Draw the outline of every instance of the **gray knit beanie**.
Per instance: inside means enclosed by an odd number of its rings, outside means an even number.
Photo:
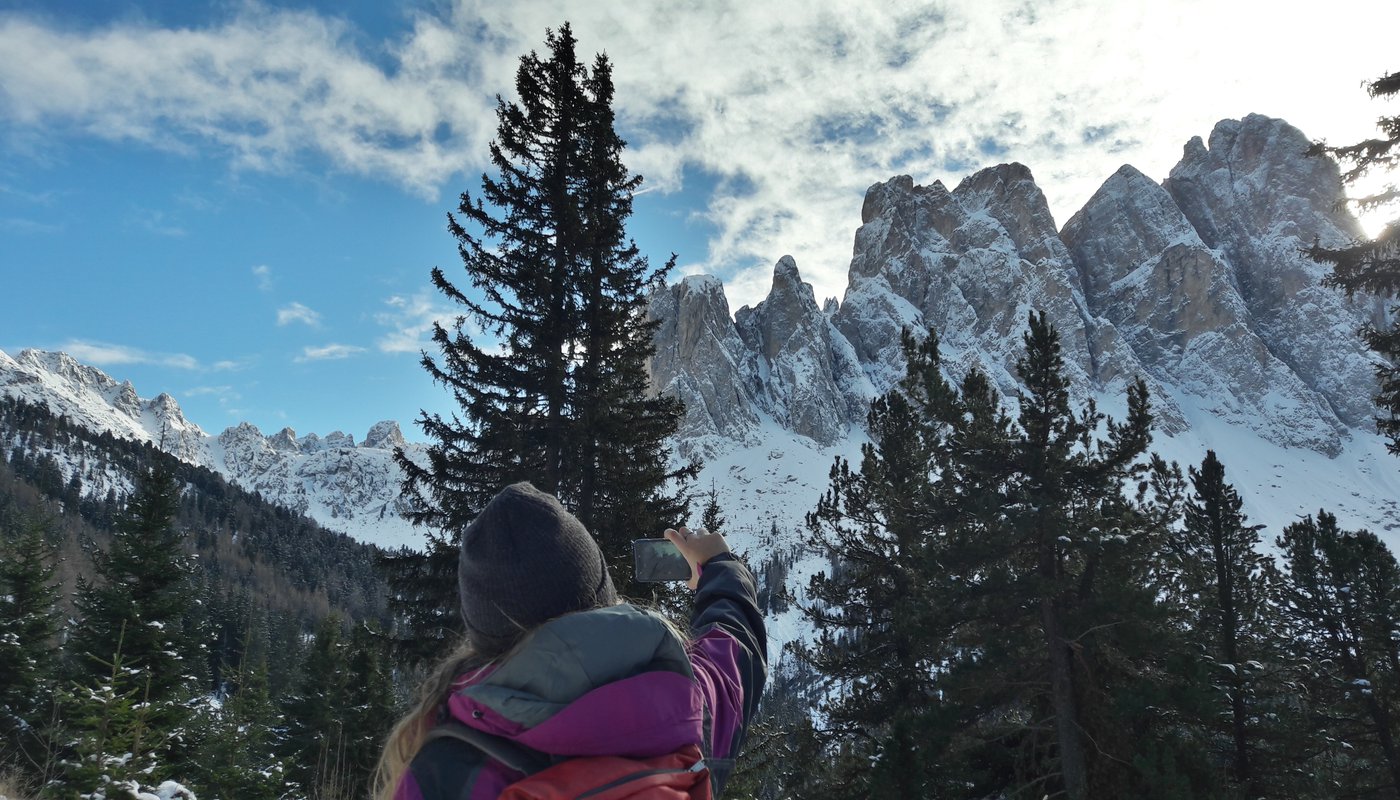
[[[469,641],[480,651],[495,654],[508,649],[523,632],[565,613],[616,604],[615,590],[601,551],[581,522],[562,507],[557,499],[524,482],[506,487],[496,495],[462,533],[458,570],[460,603]]]

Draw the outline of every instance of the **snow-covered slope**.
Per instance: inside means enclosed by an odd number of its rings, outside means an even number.
[[[392,459],[394,447],[403,446],[410,455],[422,453],[422,445],[405,443],[396,422],[380,422],[371,428],[364,442],[357,446],[352,436],[337,431],[323,438],[313,434],[298,439],[289,428],[267,437],[247,422],[212,437],[185,419],[176,401],[165,392],[150,400],[141,399],[129,382],[119,383],[98,369],[81,364],[66,354],[26,349],[13,358],[0,350],[0,394],[42,405],[90,430],[109,432],[116,437],[152,443],[186,461],[215,470],[242,487],[261,493],[265,499],[309,516],[330,529],[385,546],[420,543],[422,536],[402,517],[399,499],[401,472]],[[109,484],[93,483],[88,490],[105,492]]]
[[[1218,124],[1207,145],[1198,138],[1188,143],[1169,180],[1158,184],[1127,164],[1059,231],[1028,168],[1013,163],[983,169],[951,190],[898,176],[870,187],[861,211],[845,297],[818,310],[790,257],[777,263],[771,296],[755,309],[741,309],[730,324],[722,286],[700,275],[656,291],[651,312],[661,321],[653,387],[687,399],[686,442],[709,459],[699,485],[716,485],[731,522],[758,550],[793,548],[835,456],[858,453],[866,402],[901,375],[900,330],[936,328],[953,378],[975,364],[987,371],[1012,409],[1020,387],[1014,369],[1028,310],[1044,311],[1060,332],[1076,396],[1121,417],[1125,387],[1139,376],[1148,382],[1158,420],[1155,450],[1185,465],[1199,463],[1208,448],[1217,450],[1247,503],[1246,510],[1275,536],[1288,522],[1326,507],[1347,525],[1371,527],[1400,549],[1400,462],[1387,455],[1372,425],[1373,358],[1354,331],[1382,308],[1374,298],[1351,301],[1319,282],[1325,271],[1301,253],[1315,239],[1334,244],[1360,234],[1355,222],[1337,202],[1343,193],[1335,163],[1303,156],[1309,139],[1282,120],[1252,115]]]
[[[1028,311],[1043,310],[1060,331],[1079,401],[1092,398],[1111,414],[1122,415],[1125,386],[1141,375],[1149,383],[1159,423],[1155,450],[1184,464],[1198,464],[1207,448],[1217,449],[1246,500],[1246,511],[1273,534],[1298,517],[1326,507],[1346,525],[1370,527],[1400,549],[1400,461],[1388,456],[1371,426],[1372,358],[1352,331],[1381,308],[1374,300],[1349,301],[1318,283],[1324,271],[1299,253],[1316,238],[1333,243],[1358,234],[1354,221],[1335,204],[1342,191],[1335,164],[1302,156],[1309,140],[1285,122],[1255,115],[1219,123],[1207,142],[1193,138],[1168,180],[1160,184],[1125,165],[1059,230],[1028,167],[994,165],[949,188],[900,176],[873,185],[864,198],[845,297],[820,307],[792,257],[777,260],[771,293],[758,305],[732,312],[718,279],[697,275],[655,290],[649,311],[659,322],[652,386],[686,401],[678,451],[705,461],[698,488],[716,487],[737,546],[757,557],[799,549],[802,521],[825,486],[834,457],[857,458],[868,400],[891,387],[904,369],[898,343],[902,328],[937,328],[952,377],[980,364],[1012,405],[1019,388],[1014,368]],[[265,434],[245,423],[211,437],[184,418],[168,394],[142,401],[133,388],[61,354],[25,351],[14,358],[0,352],[0,393],[42,403],[88,427],[154,443],[359,539],[390,545],[422,539],[400,516],[399,475],[390,453],[403,440],[395,423],[380,423],[357,445],[349,435]],[[821,561],[808,556],[792,569],[791,582],[798,585]],[[779,630],[798,624],[785,617],[774,622]]]

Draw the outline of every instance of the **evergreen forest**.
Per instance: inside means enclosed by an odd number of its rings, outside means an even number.
[[[525,479],[554,494],[595,533],[621,593],[683,615],[686,595],[632,581],[628,534],[696,517],[721,530],[727,519],[714,488],[691,486],[699,467],[672,452],[681,403],[646,391],[653,329],[644,298],[674,264],[652,265],[625,232],[640,177],[627,171],[614,121],[612,66],[605,55],[582,61],[567,23],[519,62],[516,100],[499,100],[491,174],[447,218],[464,276],[432,268],[430,284],[460,311],[455,327],[436,326],[421,365],[457,404],[450,415],[423,413],[417,424],[431,444],[425,464],[399,453],[404,493],[428,546],[386,553],[333,532],[150,446],[91,432],[44,407],[0,398],[0,795],[88,800],[202,798],[347,800],[368,797],[384,739],[426,672],[458,639],[455,561],[461,530],[502,485]],[[1121,420],[1072,401],[1057,331],[1034,310],[1026,318],[1017,370],[1023,393],[1010,408],[978,369],[950,382],[935,329],[904,331],[904,380],[871,403],[859,459],[837,459],[793,550],[777,550],[754,562],[764,613],[800,608],[812,635],[791,645],[771,679],[727,798],[946,798],[959,800],[1317,798],[1400,798],[1400,563],[1374,532],[1348,529],[1325,509],[1276,531],[1249,522],[1225,452],[1182,466],[1153,454],[1153,401],[1142,381],[1128,388]],[[1383,245],[1315,254],[1338,265],[1339,286],[1396,296],[1395,228]],[[1381,356],[1381,432],[1395,439],[1395,329],[1366,331]],[[816,555],[826,567],[797,587],[788,572],[798,558]],[[1382,94],[1400,89],[1394,74],[1374,84]],[[1395,157],[1341,149],[1338,158]]]
[[[395,699],[385,635],[387,590],[375,567],[376,550],[268,502],[151,446],[93,433],[42,407],[0,398],[0,437],[7,445],[0,466],[0,794],[15,796],[119,798],[167,790],[215,798],[362,797]],[[84,482],[108,485],[113,475],[130,481],[127,491],[88,492]]]

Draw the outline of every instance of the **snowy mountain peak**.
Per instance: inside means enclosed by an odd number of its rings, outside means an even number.
[[[817,442],[828,445],[847,434],[852,414],[868,402],[858,377],[864,375],[853,351],[818,305],[811,285],[802,281],[794,258],[786,255],[775,264],[772,287],[766,299],[753,308],[743,307],[735,315],[735,326],[761,380],[759,390],[765,409],[782,425]]]
[[[386,420],[377,423],[370,428],[360,446],[364,448],[369,448],[389,450],[404,446],[405,441],[400,428],[397,422]]]
[[[16,361],[20,367],[45,373],[75,389],[83,389],[101,391],[118,391],[121,385],[105,373],[98,369],[81,363],[66,353],[29,348],[21,351]],[[130,389],[130,383],[125,384]]]
[[[1271,520],[1316,511],[1326,493],[1355,480],[1374,488],[1386,483],[1364,460],[1381,451],[1370,423],[1373,379],[1355,327],[1378,310],[1373,300],[1350,301],[1319,283],[1325,269],[1300,254],[1314,235],[1335,243],[1357,233],[1356,223],[1337,203],[1341,189],[1334,163],[1306,157],[1307,137],[1283,121],[1252,115],[1219,123],[1207,141],[1193,138],[1168,179],[1160,184],[1129,164],[1118,169],[1060,231],[1030,169],[1021,164],[994,165],[968,176],[953,189],[900,174],[870,186],[863,199],[844,298],[818,308],[790,257],[776,262],[772,289],[761,303],[735,313],[736,345],[717,290],[707,285],[704,303],[683,300],[697,290],[683,283],[653,297],[652,314],[660,320],[655,388],[676,393],[688,403],[683,431],[720,431],[715,410],[744,419],[743,433],[706,451],[743,473],[741,450],[775,440],[769,422],[806,445],[841,447],[858,438],[868,400],[893,386],[904,370],[900,331],[934,328],[940,336],[946,369],[954,380],[975,365],[986,372],[1012,411],[1021,389],[1015,366],[1028,311],[1042,311],[1058,331],[1076,404],[1094,398],[1102,409],[1121,417],[1126,386],[1140,378],[1147,382],[1163,451],[1198,463],[1204,445],[1249,454],[1237,469],[1257,468],[1254,490],[1269,499]],[[1383,490],[1359,504],[1366,525],[1395,507]],[[1338,463],[1320,478],[1316,465]],[[1313,477],[1290,482],[1293,472]]]
[[[1354,332],[1379,311],[1380,303],[1374,298],[1349,299],[1320,283],[1328,268],[1308,258],[1302,251],[1316,240],[1332,245],[1340,245],[1361,235],[1356,221],[1340,202],[1343,196],[1338,167],[1330,159],[1305,156],[1310,141],[1302,132],[1283,121],[1251,113],[1241,120],[1222,120],[1210,134],[1209,147],[1190,147],[1163,184],[1202,240],[1229,263],[1233,283],[1262,342],[1315,393],[1316,418],[1333,429],[1324,448],[1335,453],[1347,428],[1370,427],[1374,380],[1368,351]]]
[[[266,438],[255,425],[244,421],[213,438],[185,418],[177,400],[166,392],[144,401],[130,382],[118,382],[99,369],[82,364],[65,353],[25,350],[15,359],[0,350],[0,394],[47,407],[83,427],[127,439],[154,444],[181,459],[211,469],[281,505],[312,516],[327,527],[390,546],[418,541],[422,536],[400,514],[398,496],[401,474],[391,455],[396,442],[414,457],[422,454],[422,445],[405,444],[395,422],[376,423],[364,446],[355,448],[353,437],[337,431],[321,439],[312,433],[299,440],[290,427]]]
[[[285,427],[277,433],[268,438],[268,443],[273,449],[284,452],[289,452],[293,453],[300,452],[300,444],[297,438],[294,430],[290,427]]]
[[[682,455],[705,457],[732,442],[753,443],[759,429],[758,402],[753,394],[760,381],[735,325],[721,282],[711,275],[694,275],[683,278],[678,284],[657,289],[649,299],[648,314],[660,324],[654,336],[656,352],[649,364],[652,391],[678,397],[685,403],[686,413],[678,433]]]
[[[181,459],[195,463],[203,463],[207,458],[205,432],[186,420],[173,397],[163,394],[150,401],[140,399],[130,381],[118,382],[99,369],[79,362],[66,353],[27,349],[13,359],[7,356],[0,360],[0,393],[32,403],[46,405],[53,413],[65,416],[91,430],[111,432],[115,436],[161,445]]]

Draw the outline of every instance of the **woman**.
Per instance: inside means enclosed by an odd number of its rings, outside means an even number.
[[[644,760],[700,747],[715,797],[720,793],[753,715],[766,678],[766,637],[753,576],[730,552],[722,536],[683,529],[664,532],[691,564],[690,588],[696,592],[689,639],[681,635],[661,615],[618,601],[602,552],[584,526],[553,497],[524,482],[504,488],[463,532],[457,576],[467,639],[424,686],[419,704],[391,733],[379,767],[379,800],[493,799],[538,767],[609,755]]]

